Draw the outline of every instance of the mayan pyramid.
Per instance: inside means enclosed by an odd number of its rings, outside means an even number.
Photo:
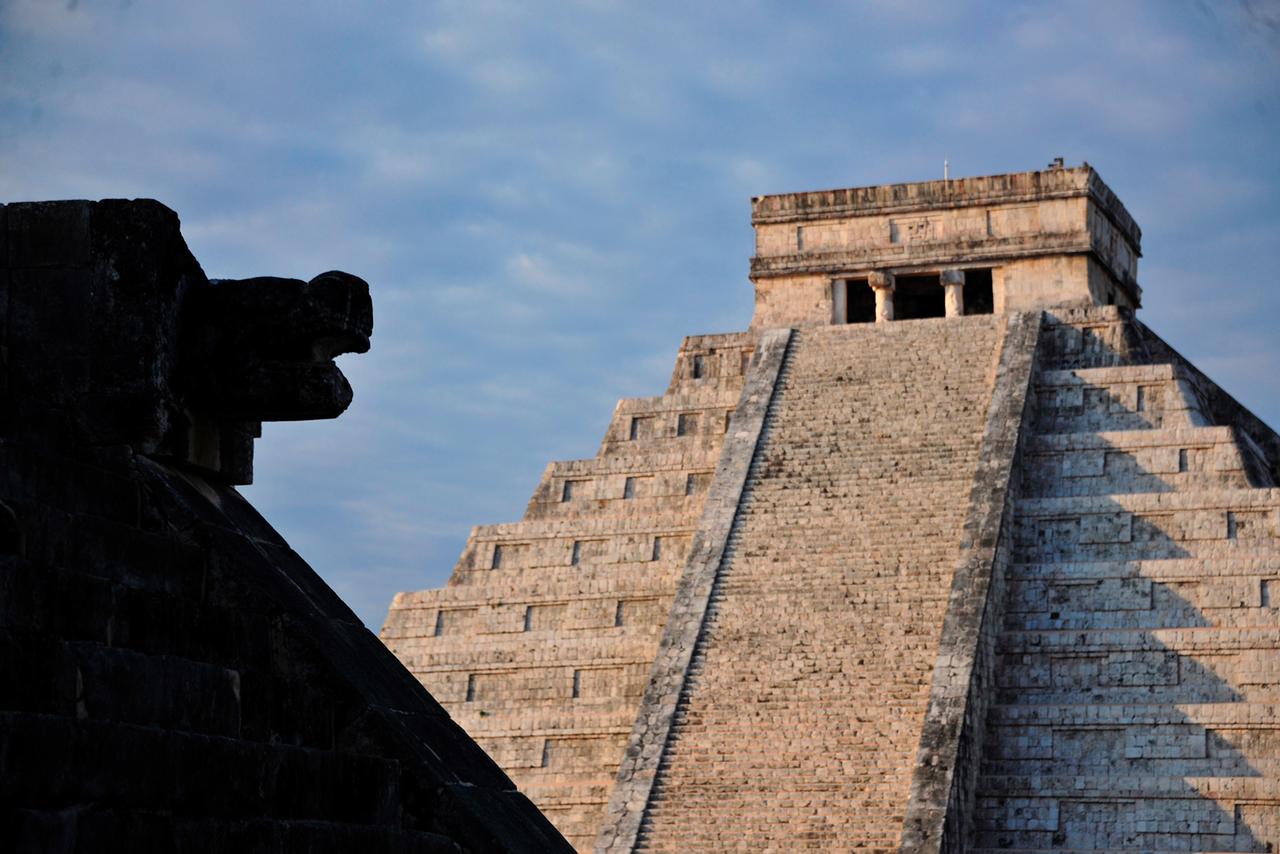
[[[446,588],[397,594],[381,638],[580,851],[1001,850],[1271,851],[1280,835],[1280,437],[1137,320],[1140,228],[1092,167],[1045,171],[754,198],[756,312],[747,332],[685,338],[665,394],[620,402],[596,457],[548,465],[521,522],[475,527]]]

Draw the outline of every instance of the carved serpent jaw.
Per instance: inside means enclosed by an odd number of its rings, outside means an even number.
[[[155,200],[118,200],[0,203],[0,446],[14,441],[93,455],[126,449],[183,465],[227,484],[251,484],[254,445],[263,421],[333,418],[351,402],[352,389],[332,359],[342,353],[368,351],[373,312],[367,283],[340,271],[325,273],[308,282],[275,278],[210,281],[183,240],[177,215]]]
[[[218,417],[251,422],[335,418],[344,411],[352,400],[352,388],[332,359],[341,354],[367,352],[373,327],[372,306],[367,283],[354,275],[331,270],[308,281],[271,277],[212,281],[199,312],[204,341],[200,373],[204,375],[207,401]]]

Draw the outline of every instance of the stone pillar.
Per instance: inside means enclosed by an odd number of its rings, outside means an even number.
[[[868,283],[875,293],[875,319],[877,323],[892,321],[894,317],[894,306],[893,297],[896,281],[892,273],[880,271],[875,271],[868,274]]]
[[[963,289],[965,282],[965,275],[962,269],[948,269],[941,272],[940,279],[941,284],[945,291],[945,311],[946,317],[958,317],[964,315],[964,302]]]

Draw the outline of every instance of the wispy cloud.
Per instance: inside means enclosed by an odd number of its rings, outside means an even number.
[[[1274,334],[1280,175],[1273,165],[1280,113],[1274,3],[1114,2],[1107,0],[989,4],[935,0],[800,4],[745,0],[727,14],[721,6],[593,0],[555,4],[460,0],[307,4],[12,0],[0,3],[0,192],[6,199],[81,196],[155,196],[178,209],[188,241],[210,274],[310,276],[329,268],[349,269],[371,281],[377,318],[372,353],[342,360],[357,393],[352,409],[335,423],[267,425],[250,496],[373,626],[396,590],[442,583],[471,525],[517,518],[548,458],[592,455],[617,397],[661,392],[683,334],[744,328],[750,316],[748,197],[758,193],[937,177],[946,155],[959,175],[1039,167],[1055,154],[1096,164],[1146,229],[1142,280],[1152,325],[1272,422],[1280,422],[1272,375],[1280,357]]]

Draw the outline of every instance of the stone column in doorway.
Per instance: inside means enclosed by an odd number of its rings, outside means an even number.
[[[963,290],[965,282],[965,274],[963,270],[953,268],[944,270],[940,273],[940,282],[945,291],[945,311],[946,317],[956,317],[964,315],[964,301]]]
[[[868,284],[875,292],[875,322],[880,323],[894,320],[894,303],[893,298],[896,281],[892,273],[881,271],[875,271],[868,274]]]

